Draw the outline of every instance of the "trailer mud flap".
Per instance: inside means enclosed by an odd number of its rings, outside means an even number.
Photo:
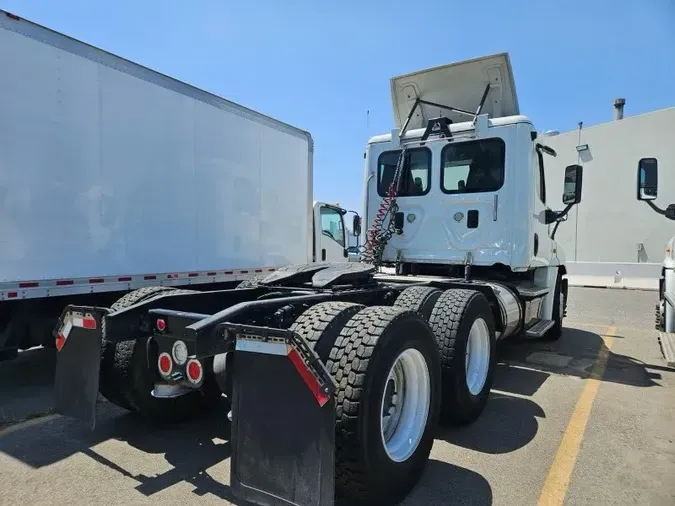
[[[86,422],[93,431],[96,423],[96,407],[98,395],[102,336],[102,320],[107,311],[97,308],[69,306],[63,313],[54,332],[56,340],[57,354],[55,377],[55,411],[60,414]]]
[[[226,324],[226,328],[236,336],[233,372],[231,485],[234,495],[241,499],[261,505],[331,506],[334,502],[335,414],[334,383],[323,365],[304,340],[292,331],[239,325]]]

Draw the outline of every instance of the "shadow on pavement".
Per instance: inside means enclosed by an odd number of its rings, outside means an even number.
[[[493,392],[482,415],[475,422],[468,426],[457,428],[440,429],[436,437],[455,445],[487,454],[501,454],[511,452],[523,447],[533,440],[537,433],[539,425],[538,418],[545,418],[545,414],[542,408],[532,400]]]
[[[193,493],[199,496],[210,494],[234,504],[248,504],[236,501],[228,485],[217,481],[208,474],[207,470],[230,457],[230,424],[226,416],[226,402],[222,407],[193,421],[164,428],[159,428],[146,423],[136,416],[103,403],[98,407],[103,412],[96,430],[92,432],[77,422],[61,417],[41,425],[31,426],[0,438],[0,451],[20,460],[34,468],[38,468],[52,464],[77,453],[81,453],[119,473],[138,482],[136,490],[148,497],[182,482],[188,482],[195,487]],[[163,454],[166,461],[172,466],[171,470],[152,476],[133,473],[97,452],[94,446],[107,440],[120,440],[143,453],[152,454]]]
[[[149,454],[164,454],[165,461],[173,466],[170,470],[154,476],[132,475],[114,463],[87,448],[81,451],[99,462],[140,483],[134,488],[146,496],[151,496],[181,482],[188,482],[195,487],[194,494],[202,496],[210,493],[220,498],[237,504],[231,494],[229,486],[213,479],[206,470],[231,456],[230,441],[230,424],[226,417],[225,405],[223,402],[223,411],[219,410],[208,414],[198,420],[159,429],[145,423],[134,416],[130,416],[137,430],[118,438],[140,451]]]
[[[126,477],[138,482],[134,488],[145,496],[150,497],[179,483],[186,482],[195,487],[193,493],[199,496],[211,495],[239,506],[249,506],[249,504],[233,497],[230,486],[211,476],[207,470],[231,456],[229,437],[230,425],[222,411],[210,413],[198,420],[165,428],[159,428],[146,424],[135,416],[113,408],[108,410],[95,431],[91,432],[75,422],[61,418],[15,432],[0,439],[0,451],[19,459],[35,468],[52,464],[76,453],[80,453]],[[492,490],[486,479],[476,472],[436,460],[430,459],[422,479],[403,504],[410,505],[422,504],[427,505],[465,504],[488,505],[492,503]],[[147,454],[162,454],[172,469],[153,476],[134,473],[102,455],[94,448],[97,444],[111,439],[125,442],[132,447]]]
[[[415,488],[401,504],[405,506],[421,505],[428,506],[467,505],[487,506],[492,504],[493,496],[490,484],[483,476],[473,471],[434,459],[430,459],[421,480]]]
[[[516,339],[503,341],[499,350],[500,369],[505,368],[509,370],[508,375],[502,375],[508,384],[508,388],[498,388],[514,393],[525,395],[533,395],[546,378],[541,375],[558,374],[587,378],[593,373],[593,368],[601,351],[607,353],[607,362],[602,381],[640,387],[660,386],[661,375],[658,371],[669,370],[662,366],[645,363],[632,357],[615,353],[607,349],[600,334],[576,328],[565,328],[562,336],[558,341],[528,340]],[[619,335],[612,335],[612,339],[624,339]]]
[[[13,361],[0,361],[0,427],[22,420],[49,413],[52,408],[52,388],[55,365],[55,349],[34,348],[20,353]]]

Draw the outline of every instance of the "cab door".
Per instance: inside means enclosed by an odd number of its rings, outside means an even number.
[[[532,155],[532,165],[533,175],[532,199],[533,203],[532,212],[532,266],[546,266],[550,264],[552,253],[552,242],[549,234],[551,225],[546,223],[546,210],[551,208],[547,204],[546,186],[544,165],[545,158],[542,152],[538,149],[536,144],[534,144]]]
[[[342,209],[318,201],[314,206],[314,241],[315,247],[314,258],[316,262],[346,262],[348,259],[347,249],[345,239],[345,230],[343,216],[344,212]]]

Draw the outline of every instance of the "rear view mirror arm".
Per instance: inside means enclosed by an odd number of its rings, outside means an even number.
[[[666,217],[669,219],[671,219],[675,220],[675,217],[673,217],[672,212],[670,214],[666,209],[662,209],[655,205],[653,201],[649,200],[644,201],[657,213]],[[671,204],[669,207],[675,206],[675,204]]]
[[[562,218],[564,218],[575,204],[572,203],[567,205],[562,211],[554,211],[546,208],[546,215],[545,219],[547,224],[549,224],[558,221]]]
[[[557,157],[557,153],[554,149],[544,145],[540,143],[537,143],[536,146],[537,151],[541,152],[553,157]]]
[[[568,214],[571,209],[575,204],[568,204],[563,210],[558,212],[547,209],[545,219],[547,224],[551,223],[556,222],[550,237],[553,241],[558,228],[561,222],[560,220]]]

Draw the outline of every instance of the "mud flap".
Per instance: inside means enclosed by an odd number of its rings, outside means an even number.
[[[102,319],[108,310],[99,308],[69,306],[64,311],[54,332],[56,340],[57,354],[55,377],[55,411],[60,414],[86,422],[93,431],[96,423],[96,407],[98,395],[102,336]]]
[[[284,330],[226,324],[228,331],[236,334],[236,345],[233,363],[232,438],[231,483],[233,494],[243,500],[262,505],[330,506],[334,504],[335,414],[334,383],[316,355],[302,338],[290,331]]]

